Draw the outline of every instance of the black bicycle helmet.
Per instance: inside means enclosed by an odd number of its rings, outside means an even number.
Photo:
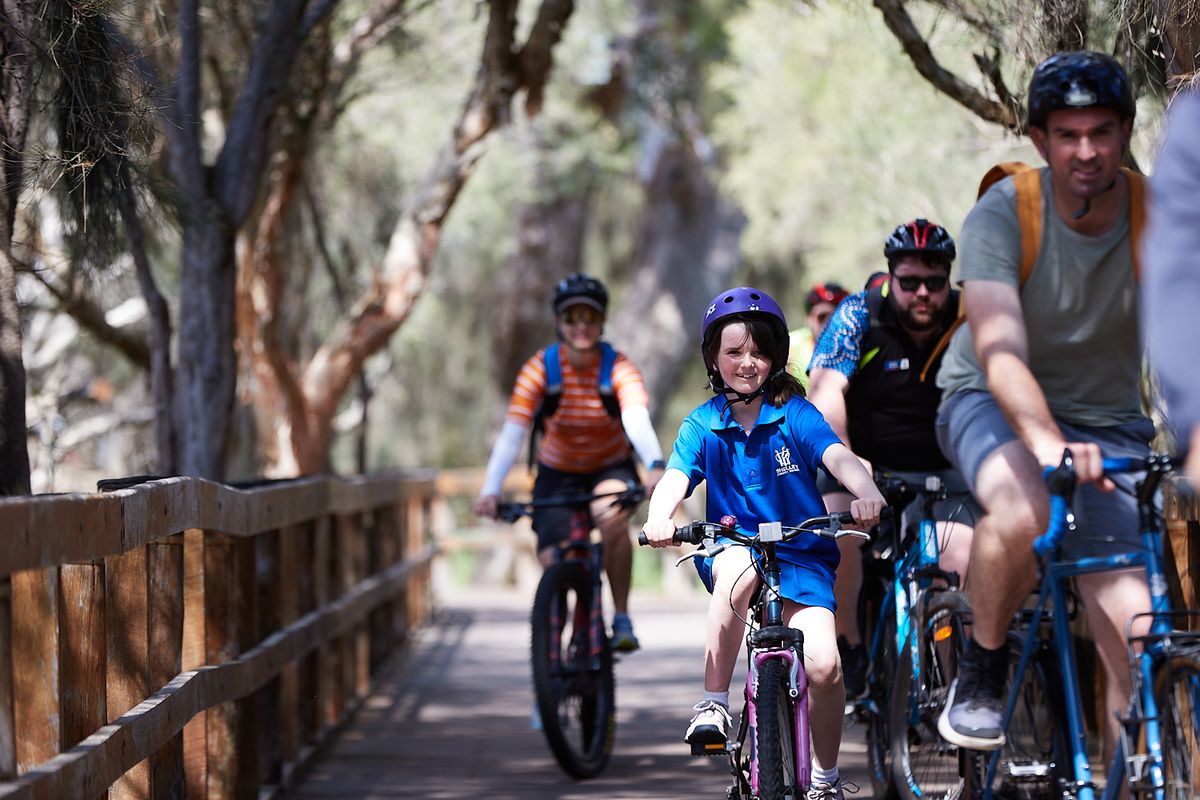
[[[897,226],[886,240],[884,246],[884,254],[890,264],[894,258],[906,255],[917,255],[943,260],[948,264],[956,258],[956,248],[954,240],[944,228],[936,223],[922,218],[918,218]]]
[[[1060,110],[1096,107],[1114,109],[1123,120],[1135,118],[1136,108],[1127,72],[1112,56],[1092,51],[1067,51],[1051,56],[1039,64],[1032,77],[1028,93],[1028,121],[1030,126],[1044,129],[1050,113]]]
[[[606,313],[608,302],[608,293],[604,285],[599,280],[583,274],[574,273],[560,280],[554,290],[552,297],[552,306],[555,314],[559,314],[569,306],[580,304],[587,305],[602,313]]]

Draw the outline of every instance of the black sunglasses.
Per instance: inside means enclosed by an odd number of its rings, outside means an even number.
[[[929,292],[937,292],[943,289],[947,285],[948,279],[946,276],[935,276],[893,276],[893,280],[898,284],[900,288],[906,292],[914,292],[918,290],[919,286],[923,283]]]

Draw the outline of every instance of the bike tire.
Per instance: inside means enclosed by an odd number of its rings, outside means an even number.
[[[755,750],[758,762],[758,800],[782,800],[801,797],[805,787],[798,786],[794,720],[794,705],[791,697],[787,665],[782,659],[772,658],[765,661],[759,671],[756,704]]]
[[[593,601],[592,577],[584,564],[576,562],[562,562],[548,567],[539,583],[531,614],[531,659],[534,691],[545,738],[559,766],[574,779],[590,779],[601,773],[611,756],[615,738],[615,684],[611,651],[605,635],[599,658],[593,658],[587,645],[589,638],[586,622],[577,629],[573,621],[589,619]]]
[[[970,618],[970,607],[965,594],[954,590],[939,590],[924,599],[919,596],[914,617],[919,674],[914,681],[911,650],[905,647],[896,661],[896,681],[891,700],[889,726],[892,737],[892,764],[896,791],[902,800],[922,800],[959,797],[963,786],[958,749],[943,740],[937,730],[937,723],[964,647]]]
[[[879,800],[896,800],[899,796],[893,773],[891,738],[889,727],[890,703],[896,672],[895,616],[892,608],[880,609],[880,649],[877,657],[873,659],[868,677],[868,696],[870,703],[865,715],[867,756],[873,796]]]
[[[1200,795],[1200,764],[1194,760],[1200,746],[1200,659],[1191,655],[1170,656],[1158,669],[1155,678],[1155,699],[1158,707],[1164,772],[1164,797],[1168,800],[1192,800]]]
[[[1038,800],[1042,798],[1062,796],[1063,788],[1072,785],[1073,777],[1068,772],[1071,762],[1064,701],[1065,693],[1058,659],[1050,642],[1043,639],[1032,654],[1020,687],[1018,700],[1006,730],[1006,738],[992,784],[992,796],[998,800]],[[964,800],[981,800],[985,795],[986,775],[992,752],[964,751]],[[1009,636],[1009,673],[1007,685],[1013,687],[1023,642],[1023,632],[1011,632]]]

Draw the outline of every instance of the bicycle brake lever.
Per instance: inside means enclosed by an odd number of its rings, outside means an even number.
[[[682,556],[675,562],[675,566],[677,567],[687,560],[698,556],[709,557],[713,557],[728,548],[726,544],[714,542],[708,545],[700,547],[693,551]]]

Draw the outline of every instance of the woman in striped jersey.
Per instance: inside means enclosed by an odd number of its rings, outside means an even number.
[[[533,493],[535,499],[562,494],[620,492],[628,480],[639,480],[632,455],[634,451],[647,468],[646,488],[651,491],[665,470],[661,448],[648,412],[648,397],[640,370],[628,359],[601,341],[609,293],[598,279],[574,273],[557,283],[552,299],[559,342],[534,354],[520,370],[511,396],[506,419],[492,451],[475,512],[495,519],[502,481],[518,457],[529,428],[544,421],[544,432],[537,446],[537,472]],[[605,567],[615,606],[612,641],[614,649],[629,652],[639,648],[627,610],[633,549],[629,536],[629,510],[610,508],[602,500],[592,506],[593,519],[602,536]],[[565,508],[536,509],[532,521],[543,566],[548,566],[555,544],[567,536],[570,510]],[[547,381],[548,373],[560,382]]]

